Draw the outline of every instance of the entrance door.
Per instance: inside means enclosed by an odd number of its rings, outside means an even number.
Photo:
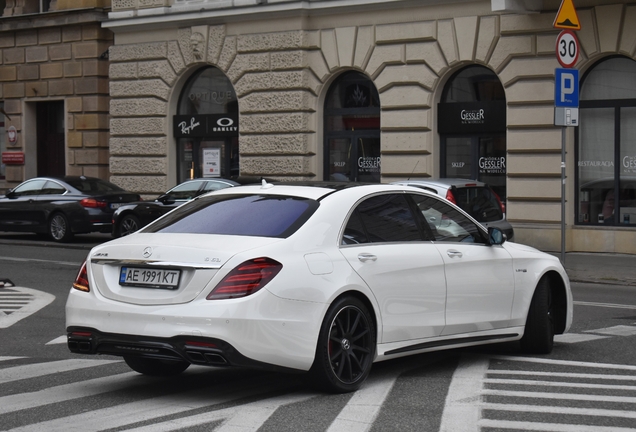
[[[64,115],[64,101],[55,101],[53,102],[38,102],[36,105],[36,129],[37,151],[37,176],[64,176],[66,173],[65,150]]]
[[[216,177],[233,178],[237,177],[239,173],[238,158],[238,138],[229,138],[216,140],[203,138],[197,139],[189,139],[181,138],[178,143],[180,164],[179,165],[178,174],[179,182],[194,178],[209,177]]]

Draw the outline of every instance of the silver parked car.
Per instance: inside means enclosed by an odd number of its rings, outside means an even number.
[[[396,184],[412,186],[427,190],[445,198],[458,206],[487,228],[492,227],[498,228],[505,233],[508,240],[513,241],[514,231],[505,216],[505,208],[497,194],[485,183],[475,180],[452,178],[441,178],[439,179],[420,179],[392,182]]]

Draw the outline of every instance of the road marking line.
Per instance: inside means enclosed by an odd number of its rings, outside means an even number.
[[[553,414],[575,415],[608,417],[621,418],[636,418],[636,412],[631,411],[600,409],[582,408],[559,407],[555,406],[533,405],[506,404],[490,403],[482,403],[481,406],[483,410],[509,411],[520,412],[527,412]]]
[[[281,381],[278,376],[271,376],[256,388],[252,379],[244,379],[241,383],[234,382],[226,384],[217,394],[208,388],[203,388],[176,394],[170,394],[123,404],[101,409],[96,409],[82,413],[58,418],[11,429],[12,432],[40,431],[55,432],[81,432],[120,428],[136,423],[153,420],[160,417],[174,415],[202,408],[213,410],[215,406],[248,397],[252,397],[286,388],[286,383]],[[158,430],[153,426],[152,430]]]
[[[225,420],[219,428],[214,429],[215,432],[230,431],[254,431],[264,424],[267,419],[280,407],[294,403],[302,402],[311,398],[316,397],[316,394],[299,393],[275,397],[251,403],[202,414],[170,420],[163,422],[132,429],[127,429],[126,432],[168,432],[190,428],[220,420]]]
[[[487,375],[495,374],[506,375],[517,375],[540,376],[560,377],[567,378],[597,379],[629,381],[629,380],[636,381],[636,375],[615,375],[593,374],[558,372],[528,371],[509,370],[489,369]]]
[[[593,394],[575,394],[559,393],[537,392],[515,391],[499,390],[483,389],[481,394],[486,395],[512,397],[519,397],[537,399],[583,401],[607,402],[626,403],[636,403],[636,397],[620,396],[608,396]]]
[[[630,305],[614,304],[606,303],[590,302],[574,301],[573,303],[576,305],[584,306],[588,306],[603,307],[610,308],[631,309],[636,310],[636,305]]]
[[[10,290],[19,292],[19,293],[33,296],[33,300],[21,308],[9,314],[0,315],[0,328],[7,328],[12,325],[45,307],[52,302],[56,298],[52,294],[24,287],[9,287]],[[1,299],[4,295],[0,297]]]
[[[555,342],[564,343],[577,343],[610,338],[608,336],[581,334],[567,333],[560,335],[555,335],[554,340]]]
[[[0,356],[0,361],[7,361],[17,359],[27,358],[26,357],[16,356]]]
[[[595,363],[575,361],[560,360],[528,357],[502,356],[492,356],[491,359],[496,360],[518,361],[522,362],[537,363],[555,365],[559,365],[605,369],[614,369],[636,371],[636,366],[632,365],[626,365],[602,363]]]
[[[597,333],[609,335],[614,336],[631,336],[636,335],[636,326],[617,325],[617,326],[592,330],[586,330],[585,333]]]
[[[92,367],[121,362],[120,360],[96,360],[74,359],[49,362],[47,363],[39,363],[12,367],[0,369],[0,384],[26,379],[34,378],[57,373]]]
[[[486,419],[479,421],[479,426],[484,427],[506,429],[511,429],[527,431],[554,432],[634,432],[636,429],[631,428],[594,426],[565,424],[541,423],[534,423],[514,421],[496,420],[489,420]]]
[[[72,266],[79,267],[83,264],[80,262],[72,262],[60,261],[40,259],[23,258],[0,256],[0,261],[4,260],[5,261],[29,262],[49,263],[54,264]]]
[[[489,359],[485,358],[475,358],[473,361],[461,361],[454,373],[451,381],[442,415],[440,426],[440,432],[474,432],[478,431],[477,423],[480,418],[480,412],[479,403],[481,399],[482,381],[489,367]],[[463,360],[465,356],[461,356]]]
[[[328,432],[333,432],[346,431],[351,432],[366,431],[371,428],[386,398],[393,387],[398,376],[397,374],[392,376],[372,376],[365,382],[361,389],[354,393],[346,405],[328,428]]]
[[[33,392],[16,394],[0,397],[0,414],[4,414],[21,410],[34,408],[56,403],[92,396],[126,389],[134,386],[134,377],[139,375],[135,372],[122,373],[122,374],[87,380],[79,382],[51,387],[38,391]]]
[[[46,343],[45,345],[49,345],[66,343],[68,339],[68,336],[66,335],[62,335],[64,336],[59,336],[59,337],[52,340]]]
[[[526,380],[508,379],[496,379],[488,378],[483,380],[484,383],[493,384],[527,385],[532,386],[552,387],[575,388],[600,389],[619,390],[636,391],[636,386],[623,385],[595,384],[551,381]]]

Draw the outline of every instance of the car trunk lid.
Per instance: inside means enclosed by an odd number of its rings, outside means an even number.
[[[280,241],[278,238],[216,235],[139,233],[133,236],[127,236],[94,248],[90,254],[90,272],[92,276],[91,285],[105,297],[112,300],[139,305],[162,305],[186,303],[191,301],[204,291],[208,291],[213,288],[209,284],[221,267],[235,254]]]

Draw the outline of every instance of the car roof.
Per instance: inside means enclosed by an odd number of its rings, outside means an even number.
[[[429,179],[412,179],[396,182],[394,183],[401,184],[408,184],[433,185],[439,187],[446,187],[446,188],[454,186],[456,187],[477,186],[482,187],[486,185],[485,183],[477,180],[466,179],[456,178],[431,178]]]
[[[409,190],[419,192],[423,192],[422,190],[407,186],[395,184],[364,183],[348,182],[301,181],[295,182],[276,182],[270,183],[262,180],[261,184],[244,185],[238,188],[227,188],[209,193],[214,195],[225,194],[243,194],[247,195],[254,194],[282,195],[293,196],[311,199],[320,200],[334,193],[348,190],[353,192],[358,191],[361,195],[368,193],[388,191],[402,191]]]

